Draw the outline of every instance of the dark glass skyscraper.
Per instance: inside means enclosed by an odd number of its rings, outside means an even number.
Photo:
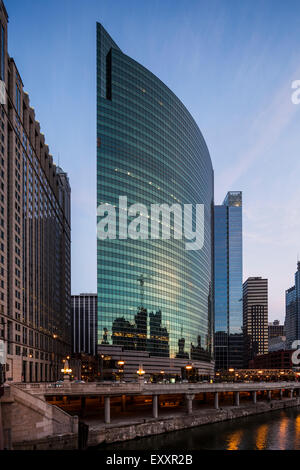
[[[122,52],[101,25],[97,24],[97,204],[110,204],[117,208],[119,204],[119,196],[127,197],[128,206],[139,202],[149,208],[151,204],[193,204],[204,204],[204,244],[201,250],[186,250],[184,239],[154,239],[138,240],[128,239],[98,240],[98,351],[125,356],[131,350],[133,357],[143,357],[142,361],[147,371],[168,366],[174,371],[177,362],[183,366],[191,360],[196,368],[209,367],[212,356],[212,243],[213,183],[213,170],[208,150],[200,130],[191,115],[177,97],[151,72]],[[174,220],[171,216],[170,224],[173,228]]]
[[[297,270],[295,274],[295,285],[290,288],[286,290],[286,310],[285,323],[286,343],[287,349],[291,349],[293,341],[300,340],[300,263],[298,260],[297,266]]]
[[[215,205],[214,222],[214,254],[215,258],[214,262],[215,282],[214,294],[215,298],[215,338],[214,342],[216,369],[239,368],[243,368],[243,333],[242,329],[243,321],[242,288],[242,193],[237,191],[230,191],[227,195],[222,205]]]
[[[71,298],[72,331],[72,352],[76,354],[84,353],[85,354],[96,355],[97,345],[97,294],[85,293],[77,295],[72,295]]]

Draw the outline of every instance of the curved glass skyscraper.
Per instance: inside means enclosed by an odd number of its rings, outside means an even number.
[[[176,367],[191,363],[199,373],[201,368],[209,370],[212,350],[212,271],[213,169],[209,153],[201,132],[190,114],[178,98],[160,80],[144,67],[123,53],[99,23],[97,26],[97,207],[109,204],[116,212],[116,237],[98,241],[97,253],[98,297],[98,351],[112,358],[126,359],[129,365],[132,357],[143,364],[147,372],[159,371],[163,367],[175,372]],[[193,229],[196,229],[196,205],[202,205],[204,216],[199,225],[203,235],[203,247],[199,249],[186,249],[186,237],[176,237],[173,231],[176,216],[171,213],[169,224],[161,220],[161,230],[171,229],[171,239],[165,239],[161,236],[154,238],[150,236],[150,208],[152,204],[175,204],[183,209],[185,204],[193,205]],[[140,239],[127,238],[127,228],[124,217],[128,215],[127,223],[133,220],[128,210],[119,208],[120,196],[125,200],[128,208],[133,204],[142,204],[149,209],[149,214],[143,214],[149,221],[149,233],[142,238],[143,227]],[[98,213],[98,227],[103,215]]]

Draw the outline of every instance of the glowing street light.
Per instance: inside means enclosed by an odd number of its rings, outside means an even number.
[[[118,367],[119,367],[118,371],[120,375],[119,378],[121,381],[124,376],[124,369],[125,361],[120,359],[117,363]]]
[[[69,367],[68,360],[64,360],[66,361],[62,361],[64,362],[64,366],[61,370],[61,371],[64,375],[64,379],[65,381],[69,381],[70,379],[70,374],[72,373],[72,369]]]
[[[72,371],[72,369],[68,368],[63,368],[65,369],[61,369],[61,373],[62,372],[65,374],[70,374]]]
[[[139,369],[137,371],[138,377],[140,381],[143,377],[145,373],[145,369],[144,371],[143,366],[142,364],[139,364]]]

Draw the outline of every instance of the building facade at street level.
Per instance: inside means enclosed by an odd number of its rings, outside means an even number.
[[[292,348],[292,345],[295,340],[300,340],[300,263],[298,260],[297,265],[297,270],[295,274],[295,285],[286,290],[285,296],[286,302],[285,330],[286,338],[287,348]]]
[[[71,300],[72,331],[72,353],[81,353],[95,355],[97,354],[97,294],[84,293],[79,295],[72,295]]]
[[[276,337],[285,335],[284,330],[284,325],[281,325],[279,321],[280,320],[274,320],[274,321],[270,323],[269,321],[268,326],[268,334],[269,340]]]
[[[268,353],[268,280],[260,277],[250,277],[243,283],[243,326],[245,337],[246,367],[250,360],[254,359],[257,355],[266,354]]]
[[[238,191],[229,191],[222,205],[216,205],[214,209],[214,274],[215,278],[214,289],[215,332],[214,338],[215,361],[217,370],[232,368],[242,368],[244,364],[244,343],[242,327],[243,323],[242,298],[243,256],[242,231],[242,193]]]
[[[288,369],[292,370],[293,366],[292,359],[293,350],[278,350],[280,351],[275,351],[264,354],[258,355],[253,359],[249,361],[249,369],[279,369],[283,370],[284,369],[288,370]]]
[[[0,341],[5,343],[7,353],[6,368],[6,380],[19,381],[41,381],[55,379],[61,367],[61,360],[70,350],[70,187],[66,173],[54,164],[33,109],[30,105],[28,94],[23,90],[23,83],[14,60],[7,53],[7,30],[8,16],[2,0],[0,6],[0,74],[6,90],[6,104],[0,104]]]
[[[152,204],[167,204],[169,208],[176,203],[181,209],[185,203],[194,206],[201,203],[204,207],[204,227],[202,222],[203,248],[194,250],[186,249],[186,238],[174,239],[172,228],[170,239],[162,239],[161,234],[155,239],[138,239],[126,238],[127,228],[124,224],[124,216],[116,221],[119,231],[115,239],[98,240],[97,256],[98,292],[98,354],[108,354],[115,360],[120,358],[116,351],[124,350],[136,360],[135,371],[138,364],[137,352],[144,352],[150,359],[149,372],[170,367],[170,360],[180,368],[189,363],[200,372],[208,366],[213,369],[212,353],[213,285],[212,245],[213,203],[213,168],[205,141],[196,123],[185,107],[169,88],[147,69],[123,53],[101,25],[97,23],[97,203],[119,207],[119,196],[127,197],[128,207],[135,203],[143,204],[149,212]],[[173,214],[167,224],[159,222],[160,230],[172,227]],[[98,214],[98,224],[103,219]],[[128,216],[129,222],[136,219]],[[141,236],[148,232],[142,229]]]

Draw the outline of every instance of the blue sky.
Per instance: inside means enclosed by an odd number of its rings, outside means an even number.
[[[228,190],[242,190],[244,199],[244,279],[250,276],[263,276],[269,278],[269,319],[284,319],[284,292],[292,283],[300,246],[300,132],[300,106],[291,103],[291,82],[300,78],[300,2],[275,0],[188,0],[21,0],[5,0],[9,16],[9,53],[15,60],[54,159],[69,173],[72,190],[72,293],[96,291],[96,232],[95,219],[96,197],[96,71],[96,21],[101,22],[123,51],[148,68],[168,85],[187,107],[200,127],[209,148],[215,172],[215,201],[220,204]]]

